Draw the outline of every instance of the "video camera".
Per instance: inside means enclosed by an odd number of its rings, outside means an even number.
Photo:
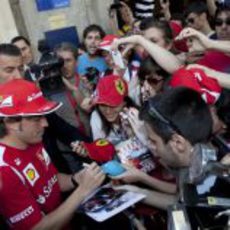
[[[98,69],[94,67],[88,67],[86,70],[86,71],[85,75],[88,81],[96,86],[100,77],[100,73]]]
[[[50,52],[48,52],[43,54],[42,58],[40,60],[39,64],[31,66],[31,72],[37,74],[35,75],[39,76],[37,80],[44,95],[48,96],[61,92],[65,89],[65,86],[62,80],[62,68],[64,64],[64,60],[61,58]]]

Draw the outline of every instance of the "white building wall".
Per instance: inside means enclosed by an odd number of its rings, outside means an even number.
[[[0,41],[1,43],[5,43],[9,42],[11,38],[17,35],[18,33],[13,15],[10,7],[9,0],[0,0]]]
[[[35,0],[20,0],[20,5],[30,39],[35,46],[38,40],[44,37],[43,32],[51,30],[53,25],[50,24],[50,20],[54,16],[61,17],[64,19],[62,23],[65,23],[67,27],[72,26],[76,26],[78,34],[81,39],[83,29],[90,24],[94,23],[99,24],[107,31],[109,31],[108,20],[108,13],[107,15],[109,5],[114,1],[112,0],[70,0],[71,4],[69,7],[47,11],[39,12],[37,11],[36,6]]]

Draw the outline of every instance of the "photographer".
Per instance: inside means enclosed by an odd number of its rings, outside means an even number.
[[[63,102],[63,107],[55,113],[64,120],[68,124],[74,127],[79,131],[83,138],[85,138],[85,129],[83,124],[80,118],[79,113],[78,107],[82,99],[81,95],[78,90],[79,78],[75,71],[77,53],[77,49],[72,45],[68,43],[62,43],[55,48],[55,53],[52,53],[40,62],[38,66],[41,72],[41,76],[39,79],[39,84],[45,96],[50,99],[59,102]],[[58,142],[58,147],[62,152],[67,153],[63,155],[72,171],[76,171],[78,169],[80,162],[77,162],[75,158],[71,153],[71,150],[68,142],[68,145]],[[75,100],[76,96],[78,100]]]
[[[86,74],[81,77],[81,79],[75,70],[77,63],[78,52],[76,47],[69,43],[63,42],[55,47],[54,51],[57,56],[61,58],[64,62],[62,69],[63,80],[67,90],[69,91],[69,98],[71,98],[72,104],[80,121],[83,125],[84,131],[87,135],[90,135],[89,120],[88,114],[82,110],[82,104],[86,98],[90,97],[93,93],[95,86],[91,89],[91,84],[96,85],[97,81],[99,77],[99,72],[95,67],[90,67],[86,69]],[[95,73],[94,68],[96,71]]]
[[[96,87],[99,79],[100,79],[100,73],[97,69],[93,67],[88,67],[87,70],[86,74],[82,76],[79,89],[82,94],[84,97],[84,98],[81,104],[81,107],[87,114],[91,112],[94,106],[93,99],[95,92]]]
[[[43,138],[44,144],[47,150],[55,165],[60,171],[65,172],[69,172],[71,171],[66,161],[63,157],[63,155],[57,145],[57,139],[69,146],[71,142],[78,140],[89,141],[89,138],[84,135],[76,128],[70,125],[63,119],[55,113],[51,114],[47,115],[47,118],[49,125],[45,130]],[[23,61],[20,50],[14,45],[10,44],[0,44],[0,84],[2,84],[17,78],[23,78],[24,74]]]

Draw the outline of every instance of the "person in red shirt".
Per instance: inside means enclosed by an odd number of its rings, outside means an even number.
[[[43,97],[42,92],[37,88],[35,84],[21,79],[15,79],[0,86],[0,173],[1,177],[0,198],[0,214],[5,218],[11,229],[62,229],[66,227],[73,216],[75,211],[82,201],[96,188],[103,182],[105,176],[94,162],[86,168],[77,173],[70,175],[58,173],[51,161],[42,144],[42,138],[44,131],[48,124],[46,120],[45,115],[55,111],[62,105],[60,103],[49,101]],[[61,192],[73,190],[72,194],[61,205]]]

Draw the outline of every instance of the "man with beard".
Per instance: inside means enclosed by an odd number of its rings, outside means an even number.
[[[105,33],[101,27],[95,24],[91,25],[86,28],[85,29],[83,33],[84,45],[85,45],[86,53],[83,54],[79,57],[77,71],[79,75],[83,75],[86,73],[86,69],[89,67],[93,67],[97,68],[100,72],[104,72],[107,68],[107,66],[103,58],[98,55],[98,47],[100,43],[105,35]]]

